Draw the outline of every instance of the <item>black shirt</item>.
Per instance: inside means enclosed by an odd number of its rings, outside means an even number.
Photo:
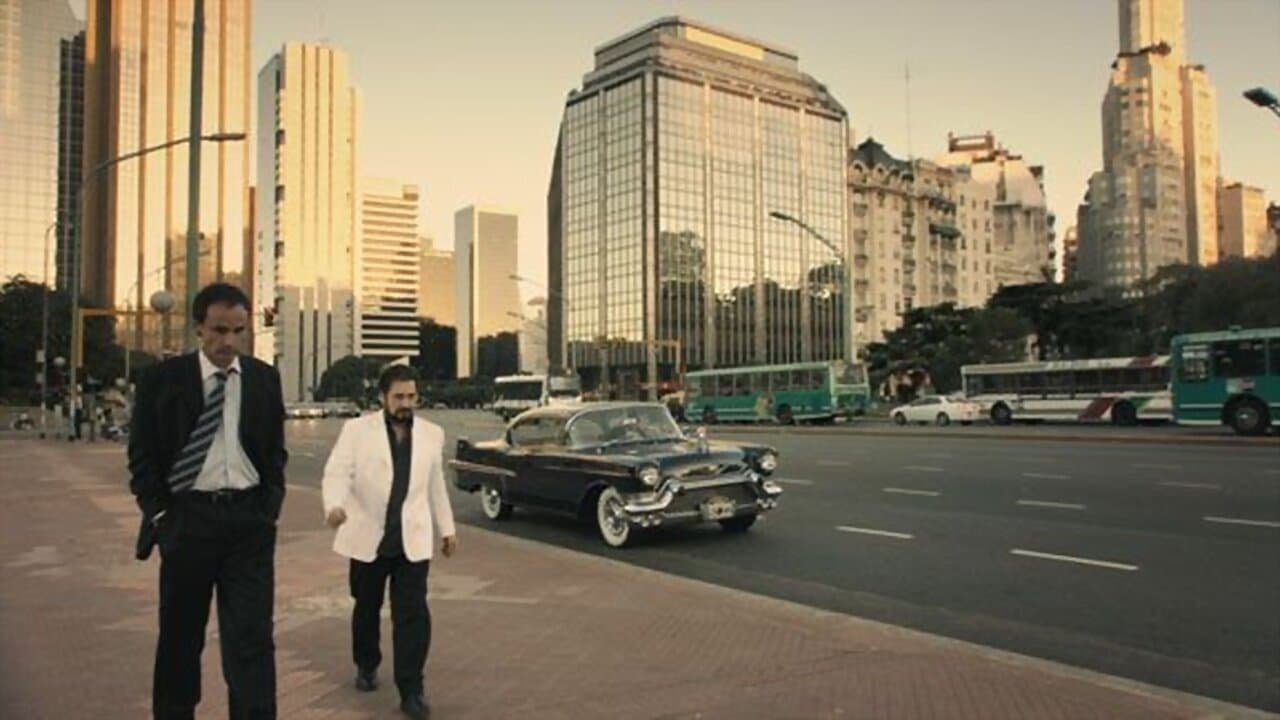
[[[378,554],[383,557],[396,557],[403,554],[402,509],[408,490],[412,451],[412,436],[413,420],[411,415],[409,422],[404,425],[404,440],[398,440],[396,434],[392,417],[384,411],[384,416],[393,465],[393,481],[387,508],[384,535],[378,549]]]

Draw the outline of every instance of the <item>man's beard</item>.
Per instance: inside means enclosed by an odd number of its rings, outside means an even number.
[[[413,412],[412,409],[406,408],[396,409],[392,414],[393,421],[403,424],[407,423],[411,420]]]

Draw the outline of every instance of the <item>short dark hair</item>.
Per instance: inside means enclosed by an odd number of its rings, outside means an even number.
[[[251,310],[249,299],[245,292],[238,287],[227,283],[213,283],[202,288],[194,299],[192,309],[193,316],[196,323],[203,323],[207,316],[208,307],[215,304],[225,304],[233,307],[241,306],[247,311]]]
[[[416,369],[411,366],[399,364],[385,366],[380,375],[378,386],[381,393],[385,394],[389,392],[393,384],[397,382],[410,381],[416,384],[419,378]]]

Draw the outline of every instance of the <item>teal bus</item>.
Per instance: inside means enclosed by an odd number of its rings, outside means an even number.
[[[1173,411],[1177,423],[1191,425],[1229,425],[1240,435],[1261,435],[1271,426],[1280,426],[1280,327],[1248,330],[1233,328],[1228,331],[1179,335],[1171,343]]]
[[[829,361],[692,371],[686,374],[685,415],[691,420],[705,423],[777,421],[785,425],[802,421],[829,422],[839,417],[847,418],[866,414],[870,393],[864,366],[840,361]]]

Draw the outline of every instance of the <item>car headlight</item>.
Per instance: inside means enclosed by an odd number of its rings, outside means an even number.
[[[639,471],[637,478],[647,487],[656,487],[660,480],[660,473],[658,469],[653,467],[646,467]]]
[[[777,457],[776,453],[770,451],[762,454],[757,461],[759,469],[766,474],[771,473],[777,468]]]

